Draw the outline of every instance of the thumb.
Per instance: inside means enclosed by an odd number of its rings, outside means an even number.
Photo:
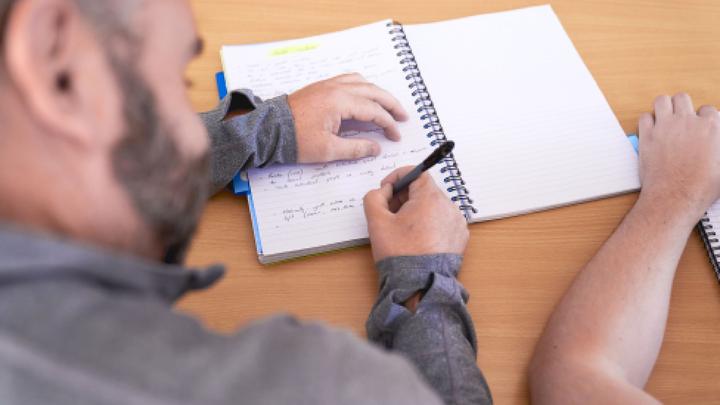
[[[392,185],[387,184],[378,189],[370,191],[364,198],[364,208],[366,217],[368,222],[375,218],[386,215],[391,214],[389,203],[393,196],[393,192]]]
[[[354,160],[366,157],[379,155],[381,151],[380,145],[376,142],[371,140],[359,138],[345,138],[334,136],[334,140],[330,147],[331,160]]]

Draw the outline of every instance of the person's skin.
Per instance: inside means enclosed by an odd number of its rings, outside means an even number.
[[[347,160],[379,155],[381,151],[380,145],[373,140],[358,138],[343,138],[338,136],[342,120],[352,120],[371,122],[384,129],[387,137],[394,141],[400,141],[401,137],[396,121],[406,121],[408,116],[398,100],[389,93],[368,82],[360,74],[346,74],[310,85],[290,95],[288,101],[295,119],[298,136],[298,151],[299,163],[316,163],[337,160]]]
[[[38,231],[60,235],[134,255],[160,259],[164,253],[112,171],[111,153],[123,134],[122,93],[111,71],[104,49],[110,46],[122,48],[123,44],[103,43],[71,0],[17,0],[9,17],[5,44],[0,71],[0,161],[6,169],[0,172],[0,219]],[[151,87],[160,115],[173,126],[172,134],[183,156],[193,159],[208,152],[208,137],[188,98],[185,71],[189,62],[202,51],[188,0],[153,0],[144,2],[132,16],[132,26],[143,40],[139,54],[133,56],[141,75]],[[373,122],[384,128],[391,140],[400,140],[396,120],[404,120],[408,115],[394,97],[356,75],[344,76],[316,84],[290,95],[289,101],[296,122],[299,162],[318,162],[362,157],[379,153],[379,145],[368,140],[339,138],[337,134],[341,120],[351,118]]]
[[[431,176],[425,173],[397,196],[393,196],[393,185],[411,171],[414,167],[404,167],[394,171],[382,181],[381,188],[369,192],[364,199],[364,206],[374,260],[378,262],[390,257],[403,256],[412,256],[447,253],[462,255],[468,243],[469,233],[466,220],[459,209],[435,183]],[[413,312],[422,297],[419,293],[406,302],[405,306]]]
[[[692,230],[713,202],[720,197],[720,121],[717,110],[711,106],[702,106],[697,113],[688,94],[679,94],[671,98],[663,95],[655,101],[655,115],[644,114],[639,121],[640,143],[640,164],[642,188],[638,201],[618,228],[596,255],[580,272],[552,315],[537,346],[530,370],[530,385],[533,404],[651,404],[659,402],[643,390],[655,363],[662,343],[668,312],[672,286],[678,263]]]
[[[379,189],[369,192],[364,199],[364,205],[372,246],[373,257],[376,262],[394,256],[414,256],[427,254],[446,253],[463,254],[469,238],[466,219],[458,208],[436,184],[429,174],[424,173],[405,190],[395,197],[393,193],[393,185],[415,168],[413,167],[404,167],[394,171],[383,180]],[[408,235],[412,235],[413,243],[408,243]]]

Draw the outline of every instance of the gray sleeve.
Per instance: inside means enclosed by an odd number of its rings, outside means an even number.
[[[441,405],[442,401],[414,366],[403,356],[383,351],[346,331],[339,330],[312,323],[302,323],[291,317],[280,316],[251,324],[234,338],[240,353],[218,364],[222,366],[235,367],[254,371],[254,376],[242,382],[246,387],[238,389],[245,404],[307,404],[418,405]],[[270,392],[274,398],[271,402],[265,400]],[[233,373],[221,373],[228,376]]]
[[[75,277],[60,278],[61,281],[19,283],[19,288],[4,288],[0,298],[0,323],[3,329],[0,344],[0,404],[46,405],[102,404],[219,405],[243,404],[264,405],[293,404],[331,405],[441,405],[442,401],[408,360],[399,354],[388,353],[350,333],[312,323],[303,323],[286,315],[253,322],[234,334],[221,335],[208,332],[196,319],[171,311],[166,300],[135,290],[103,290],[95,285],[95,278],[78,283]]]
[[[456,278],[462,263],[462,256],[442,254],[437,255],[406,257],[395,257],[383,260],[377,264],[380,275],[380,294],[366,325],[369,339],[389,349],[403,354],[412,361],[447,404],[492,404],[492,398],[485,379],[477,365],[477,343],[472,320],[466,306],[469,295]],[[403,304],[419,292],[425,292],[413,315]]]
[[[200,114],[211,139],[211,190],[213,194],[229,184],[235,175],[242,170],[276,164],[293,163],[297,162],[297,147],[294,120],[286,96],[277,97],[264,102],[247,90],[233,92],[225,98],[215,110]],[[228,113],[237,109],[252,110],[246,114],[227,119]]]

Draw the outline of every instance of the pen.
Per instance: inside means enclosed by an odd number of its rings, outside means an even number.
[[[394,184],[393,189],[393,195],[396,195],[401,192],[413,182],[419,178],[423,172],[427,171],[449,155],[453,150],[455,145],[453,141],[448,141],[439,146],[431,155],[404,177]]]

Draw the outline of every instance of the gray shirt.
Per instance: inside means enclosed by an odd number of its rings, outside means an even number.
[[[221,266],[200,270],[147,261],[55,236],[29,233],[18,225],[0,225],[0,404],[439,404],[491,403],[490,392],[476,364],[476,341],[472,322],[465,306],[469,296],[456,279],[463,258],[453,255],[390,258],[377,264],[382,286],[367,323],[368,338],[376,344],[367,344],[353,335],[318,324],[301,323],[286,314],[250,324],[230,337],[206,331],[196,320],[173,311],[172,304],[186,293],[211,286],[224,274]],[[293,118],[284,96],[263,103],[246,91],[229,97],[215,110],[202,115],[212,138],[214,188],[223,188],[240,169],[296,161],[297,155]],[[413,315],[401,304],[420,290],[425,294]],[[229,110],[240,107],[255,111],[236,118],[223,120]]]

